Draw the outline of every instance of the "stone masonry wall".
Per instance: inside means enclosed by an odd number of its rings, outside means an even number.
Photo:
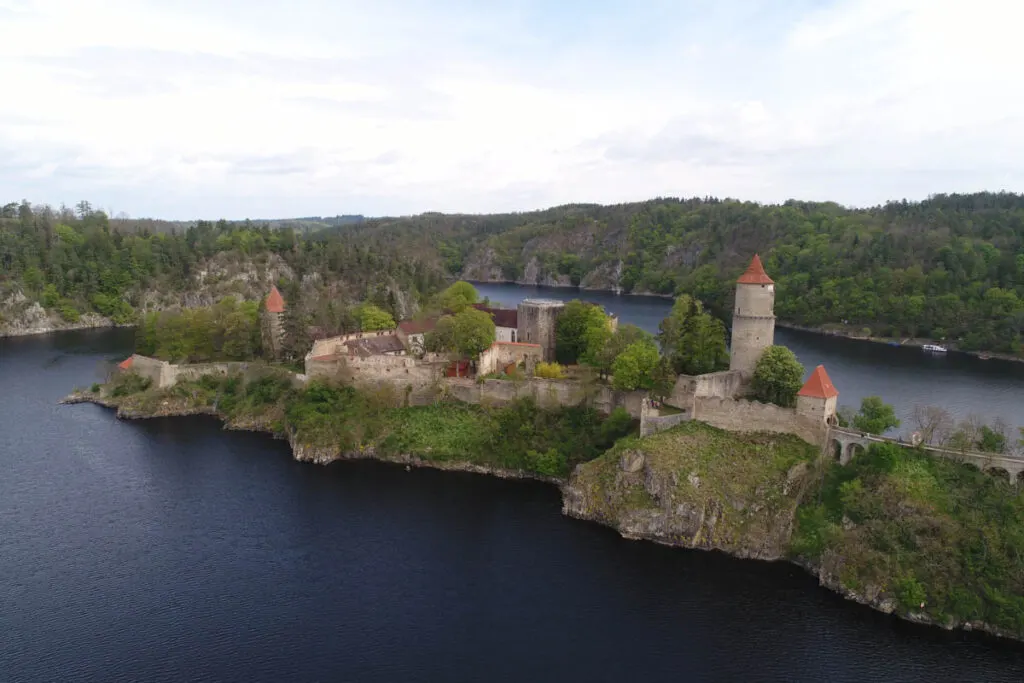
[[[732,338],[730,352],[730,370],[738,370],[748,377],[752,375],[758,359],[766,348],[774,343],[774,332],[775,320],[773,311],[774,293],[774,286],[769,284],[738,284],[732,320]]]
[[[447,378],[442,381],[445,390],[450,397],[469,403],[489,405],[507,405],[515,400],[528,397],[534,399],[540,407],[548,409],[578,405],[587,401],[589,392],[591,405],[601,413],[607,414],[618,407],[622,407],[634,418],[640,419],[642,400],[646,394],[642,392],[620,392],[603,385],[590,389],[583,383],[571,380],[550,380],[534,378],[517,382],[509,380],[485,380],[481,382],[470,379]]]
[[[761,431],[793,434],[812,444],[823,445],[827,432],[826,424],[800,414],[794,409],[751,401],[711,397],[695,398],[695,410],[692,418],[726,430],[740,432],[748,432]]]

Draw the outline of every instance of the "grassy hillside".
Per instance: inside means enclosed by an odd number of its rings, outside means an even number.
[[[794,514],[802,492],[812,478],[817,450],[795,437],[783,435],[729,433],[698,422],[690,422],[641,440],[624,439],[606,454],[577,468],[566,489],[565,512],[613,526],[625,535],[689,547],[724,550],[740,556],[775,560],[787,554]]]

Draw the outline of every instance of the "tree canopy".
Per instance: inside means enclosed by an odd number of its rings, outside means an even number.
[[[555,330],[555,354],[558,362],[565,365],[576,364],[583,357],[594,357],[611,333],[609,318],[600,307],[574,299],[567,303],[557,319]]]
[[[396,325],[394,318],[389,312],[385,311],[371,303],[365,303],[358,308],[359,325],[362,331],[377,331],[394,329]]]
[[[438,303],[441,310],[457,313],[479,302],[479,295],[475,287],[470,283],[463,281],[459,281],[454,283],[444,290],[438,296]]]
[[[758,400],[790,408],[795,405],[797,394],[802,386],[804,369],[791,350],[784,346],[774,345],[766,349],[757,362],[751,384],[752,394]]]
[[[852,422],[854,429],[873,434],[882,434],[891,428],[900,427],[900,420],[896,418],[895,411],[892,405],[884,403],[880,397],[876,396],[863,397],[859,412],[853,416]]]
[[[436,352],[454,352],[464,357],[475,359],[496,341],[496,328],[490,313],[467,307],[458,314],[441,316],[433,330],[425,335],[424,345],[427,351]]]
[[[705,311],[701,302],[688,295],[684,294],[677,297],[669,314],[659,325],[658,340],[664,353],[677,374],[698,375],[728,369],[729,359],[726,342],[726,330],[723,323]]]
[[[660,358],[657,346],[652,340],[641,340],[631,344],[614,360],[612,370],[613,376],[612,381],[614,388],[621,390],[654,389],[657,381],[657,371]]]

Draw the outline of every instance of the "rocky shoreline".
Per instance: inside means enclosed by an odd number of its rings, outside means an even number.
[[[635,527],[635,515],[626,516],[626,522],[601,514],[585,503],[588,493],[577,486],[575,473],[568,479],[546,477],[525,471],[494,468],[464,461],[431,461],[409,454],[387,455],[370,448],[348,453],[334,447],[326,447],[299,443],[294,436],[275,432],[268,423],[257,419],[231,419],[209,406],[165,403],[159,410],[145,412],[124,407],[117,401],[94,393],[77,391],[60,400],[62,405],[89,403],[115,410],[118,419],[143,419],[203,415],[219,418],[227,430],[260,432],[289,442],[294,460],[322,465],[345,460],[371,459],[411,467],[482,474],[507,479],[532,480],[558,486],[563,496],[563,515],[613,528],[625,539],[650,541],[666,546],[702,550],[717,550],[738,558],[791,562],[817,578],[819,584],[849,600],[917,624],[939,627],[948,631],[960,629],[1021,642],[1024,638],[1019,635],[980,621],[964,622],[937,619],[923,611],[906,614],[897,613],[897,603],[877,586],[866,586],[861,592],[844,587],[834,570],[841,564],[841,558],[824,558],[820,566],[762,548],[710,544],[699,531],[691,537],[678,532],[689,521],[678,516],[692,516],[693,510],[671,510],[646,520],[654,523]],[[707,510],[701,510],[698,528],[707,529]],[[712,510],[711,526],[720,513]],[[651,479],[648,473],[642,477],[646,481]]]
[[[124,407],[117,401],[92,393],[74,392],[58,402],[63,405],[90,403],[114,410],[118,419],[150,419],[167,417],[210,416],[221,420],[225,429],[235,431],[248,431],[266,434],[274,438],[288,441],[293,457],[296,461],[322,465],[327,465],[337,461],[368,459],[413,467],[483,474],[505,479],[533,480],[562,487],[566,482],[563,478],[547,477],[526,471],[491,467],[463,461],[431,461],[410,454],[390,455],[382,454],[371,448],[349,452],[335,448],[300,443],[291,435],[275,432],[270,425],[257,419],[231,419],[209,406],[179,405],[167,404],[166,408],[153,412],[145,412]]]

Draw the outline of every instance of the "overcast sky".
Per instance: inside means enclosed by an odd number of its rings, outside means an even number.
[[[113,212],[177,219],[314,215],[525,210],[569,202],[618,202],[661,196],[717,195],[769,202],[800,198],[864,205],[949,191],[1024,190],[1024,3],[1017,0],[518,0],[98,0],[0,0],[0,202],[73,203],[82,198]]]

